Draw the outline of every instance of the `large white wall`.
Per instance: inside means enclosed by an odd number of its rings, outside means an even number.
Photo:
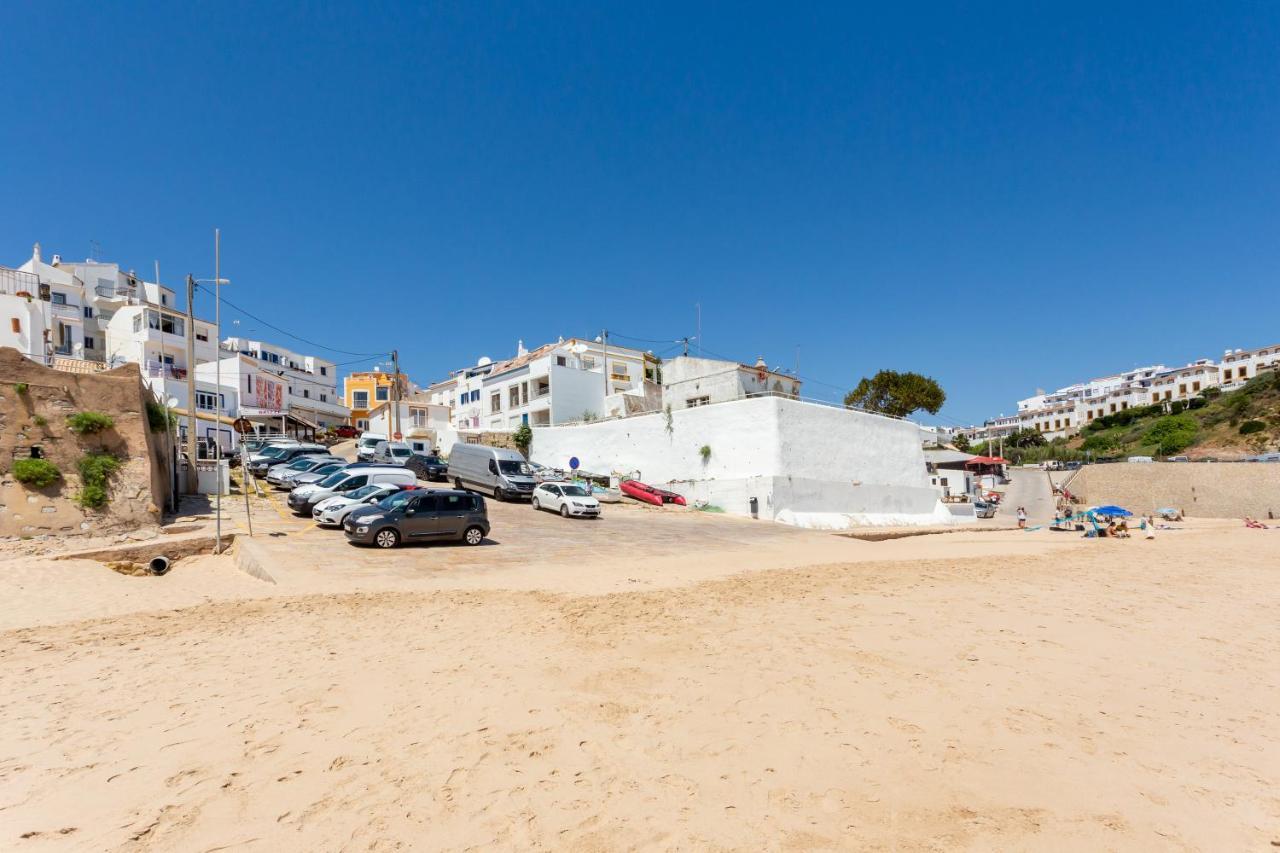
[[[551,422],[555,424],[578,420],[586,412],[592,412],[598,417],[604,417],[604,377],[600,374],[573,368],[550,365],[548,371],[551,390]]]
[[[854,524],[946,523],[949,516],[929,482],[916,424],[772,396],[679,410],[653,414],[591,424],[534,429],[532,461],[564,469],[575,455],[584,469],[599,474],[630,474],[647,483],[664,485],[693,499],[707,501],[735,514],[747,514],[754,496],[761,516],[806,526],[845,527]],[[709,446],[710,456],[704,460],[700,448]]]

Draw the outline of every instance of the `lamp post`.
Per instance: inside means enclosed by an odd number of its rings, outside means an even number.
[[[220,229],[215,228],[215,279],[197,279],[198,282],[214,284],[215,301],[215,350],[215,439],[214,443],[215,473],[217,484],[215,499],[215,554],[221,554],[221,498],[223,486],[222,479],[220,427],[223,405],[221,378],[220,291],[221,285],[231,283],[220,276]],[[194,328],[189,332],[194,335]]]

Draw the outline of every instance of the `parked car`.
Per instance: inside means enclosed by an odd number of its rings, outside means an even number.
[[[448,475],[448,465],[445,461],[434,455],[425,455],[413,454],[404,464],[417,475],[419,479],[427,481],[447,481]]]
[[[459,540],[469,545],[479,545],[491,530],[483,497],[460,490],[418,490],[390,495],[374,506],[352,510],[342,524],[348,541],[359,544],[371,544],[381,548],[391,548],[405,542]]]
[[[573,483],[558,483],[548,482],[539,484],[532,493],[531,502],[534,510],[545,509],[557,512],[563,517],[598,517],[602,510],[599,502],[586,487]]]
[[[975,517],[981,519],[987,519],[994,518],[997,510],[996,504],[981,500],[975,500],[973,503]]]
[[[532,462],[528,463],[532,475],[536,483],[551,482],[559,482],[568,479],[568,476],[564,470],[550,467]]]
[[[334,473],[350,467],[350,463],[340,459],[332,459],[313,469],[303,472],[293,474],[286,478],[285,484],[290,490],[299,486],[319,482]]]
[[[523,456],[513,450],[476,444],[454,443],[449,460],[449,476],[457,489],[472,488],[485,493],[491,493],[499,500],[527,498],[532,494],[535,484],[531,471]]]
[[[409,469],[397,466],[349,465],[340,470],[333,472],[319,482],[301,485],[293,489],[288,498],[288,505],[296,512],[310,514],[314,506],[321,501],[336,494],[344,494],[369,484],[411,486],[417,483],[416,476]]]
[[[282,444],[266,448],[260,453],[250,458],[249,469],[254,476],[262,478],[273,465],[289,462],[300,456],[307,455],[327,454],[327,448],[316,444],[306,444],[286,445]]]
[[[337,461],[335,457],[325,455],[303,455],[287,462],[271,466],[267,471],[265,479],[273,485],[282,486],[288,478],[295,474],[311,470],[331,461]]]
[[[347,439],[356,438],[360,434],[356,427],[346,424],[335,426],[332,433],[340,438]]]
[[[379,463],[386,463],[405,464],[413,454],[412,449],[406,444],[401,442],[381,440],[374,447],[374,451],[371,461]]]
[[[368,432],[364,432],[357,441],[356,452],[357,459],[361,461],[370,461],[378,442],[386,440],[386,435]]]
[[[402,486],[391,484],[369,484],[352,491],[326,498],[315,505],[312,510],[312,517],[319,526],[340,526],[350,512],[361,507],[375,504],[390,495],[401,491],[416,490],[418,486]]]

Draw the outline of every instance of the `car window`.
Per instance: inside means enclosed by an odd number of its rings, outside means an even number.
[[[369,498],[376,493],[382,491],[385,487],[373,484],[368,485],[347,493],[347,497],[358,500]]]
[[[501,473],[506,475],[523,474],[529,473],[527,463],[511,460],[501,460],[498,464]]]
[[[466,511],[472,509],[474,504],[474,497],[467,495],[461,495],[451,494],[440,496],[441,506],[441,510],[447,512],[455,512]]]
[[[392,510],[398,508],[417,496],[415,492],[411,491],[397,491],[383,498],[377,505],[386,510]]]
[[[424,495],[417,498],[413,505],[417,512],[435,512],[438,508],[438,502],[436,496],[430,495]]]
[[[545,487],[547,491],[556,496],[560,496],[562,493],[559,487],[554,485],[548,485]]]
[[[364,486],[368,483],[368,475],[355,475],[346,480],[342,485],[342,489],[344,492]]]
[[[584,487],[576,485],[571,485],[563,487],[562,493],[567,496],[576,497],[584,497],[589,496],[589,494]]]
[[[327,474],[342,470],[345,466],[338,463],[328,463],[315,468],[314,473],[323,474]]]

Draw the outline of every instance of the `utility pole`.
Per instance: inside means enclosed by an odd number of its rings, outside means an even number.
[[[187,375],[188,447],[187,490],[190,495],[198,492],[198,474],[196,468],[197,446],[196,394],[195,371],[195,333],[193,308],[195,285],[195,278],[189,274],[186,279],[187,289],[187,302],[186,325]],[[165,366],[162,360],[160,366],[163,375]],[[144,317],[144,321],[149,322],[149,318]]]
[[[402,433],[399,421],[399,378],[400,374],[398,362],[398,350],[393,350],[391,354],[393,365],[393,383],[390,396],[391,402],[388,414],[388,441],[392,440],[392,431]]]
[[[608,329],[602,329],[601,341],[602,343],[602,372],[604,380],[604,395],[607,399],[609,395],[609,379],[608,362],[607,341]]]
[[[221,373],[220,306],[220,229],[215,228],[215,274],[214,278],[215,298],[215,414],[214,418],[216,493],[216,502],[215,555],[222,553],[221,538],[221,498],[223,487],[222,475],[223,471],[221,449],[222,399]],[[193,324],[188,328],[190,345],[193,349],[195,331]],[[189,374],[194,371],[194,360],[189,365]]]
[[[689,353],[689,339],[687,336],[682,339],[683,347],[683,355],[687,357]]]

